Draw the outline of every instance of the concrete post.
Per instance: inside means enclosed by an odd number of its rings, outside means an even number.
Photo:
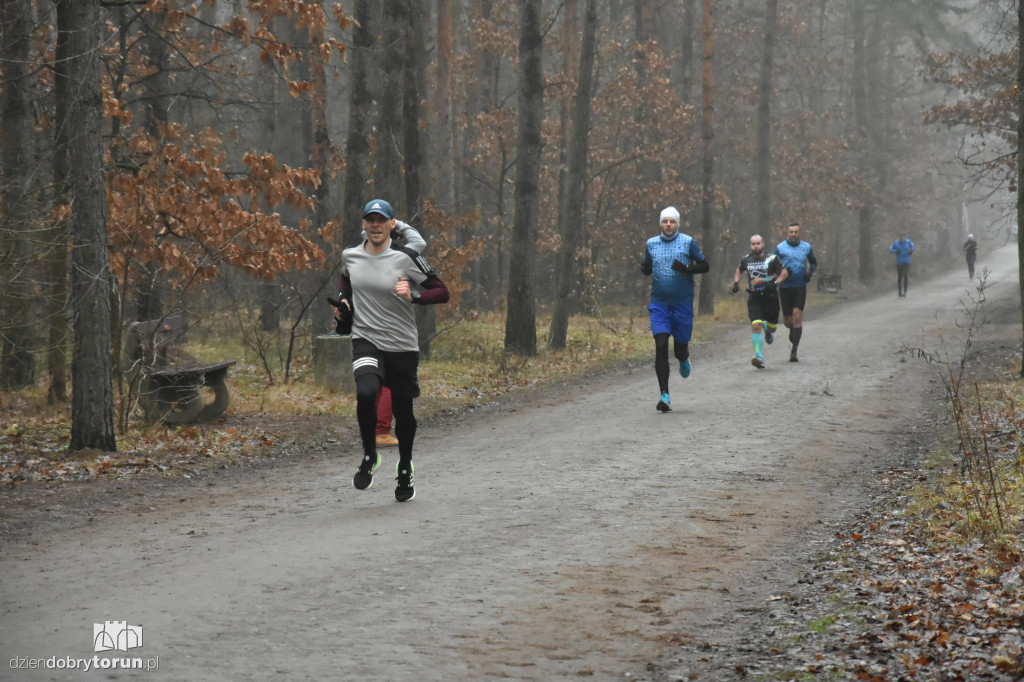
[[[355,385],[352,370],[352,348],[351,337],[334,334],[329,335],[318,335],[314,337],[312,348],[314,367],[314,378],[316,386],[340,393],[354,393]]]

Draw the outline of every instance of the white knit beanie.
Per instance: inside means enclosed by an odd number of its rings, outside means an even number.
[[[678,210],[674,207],[671,206],[664,209],[661,213],[660,217],[659,222],[667,217],[673,218],[678,224],[680,218],[680,214]]]

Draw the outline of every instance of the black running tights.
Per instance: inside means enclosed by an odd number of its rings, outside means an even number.
[[[372,457],[376,451],[377,398],[382,384],[381,377],[373,372],[356,377],[357,416],[364,453]],[[399,454],[400,462],[407,463],[411,460],[417,425],[413,410],[413,398],[399,397],[392,391],[392,409],[395,420],[395,434],[399,442]]]
[[[668,351],[668,343],[670,334],[666,333],[660,333],[654,335],[656,347],[655,366],[656,374],[660,389],[663,393],[668,391],[669,368]],[[680,363],[685,362],[689,358],[688,344],[674,341],[674,355]]]

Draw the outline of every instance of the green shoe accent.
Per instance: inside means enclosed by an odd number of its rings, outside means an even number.
[[[414,478],[414,464],[410,462],[408,471],[399,469],[400,463],[396,465],[396,483],[395,496],[397,501],[401,502],[410,501],[415,497]]]
[[[368,459],[365,455],[363,460],[353,479],[353,484],[356,489],[363,490],[368,489],[372,486],[373,480],[373,474],[381,464],[382,459],[378,451],[376,454],[376,459],[372,465],[368,467]]]

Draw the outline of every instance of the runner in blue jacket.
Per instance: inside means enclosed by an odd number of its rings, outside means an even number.
[[[809,243],[800,239],[800,224],[794,221],[787,228],[787,240],[777,246],[775,252],[789,272],[788,276],[779,286],[779,294],[784,324],[789,330],[789,340],[791,344],[790,362],[798,362],[797,350],[802,336],[802,320],[806,302],[807,285],[816,269],[817,264],[813,249]]]
[[[896,254],[897,260],[898,294],[901,297],[905,297],[907,292],[909,268],[911,261],[911,255],[914,250],[914,246],[913,242],[901,233],[898,240],[894,241],[890,249],[890,253]]]
[[[664,412],[670,411],[668,341],[671,335],[674,340],[674,354],[679,362],[679,371],[682,378],[688,378],[691,370],[688,346],[692,336],[693,322],[694,275],[709,272],[709,264],[696,241],[688,235],[679,232],[680,213],[673,206],[662,210],[660,218],[661,234],[647,240],[641,270],[643,275],[652,277],[652,288],[648,309],[656,348],[655,369],[661,395],[655,409]]]

